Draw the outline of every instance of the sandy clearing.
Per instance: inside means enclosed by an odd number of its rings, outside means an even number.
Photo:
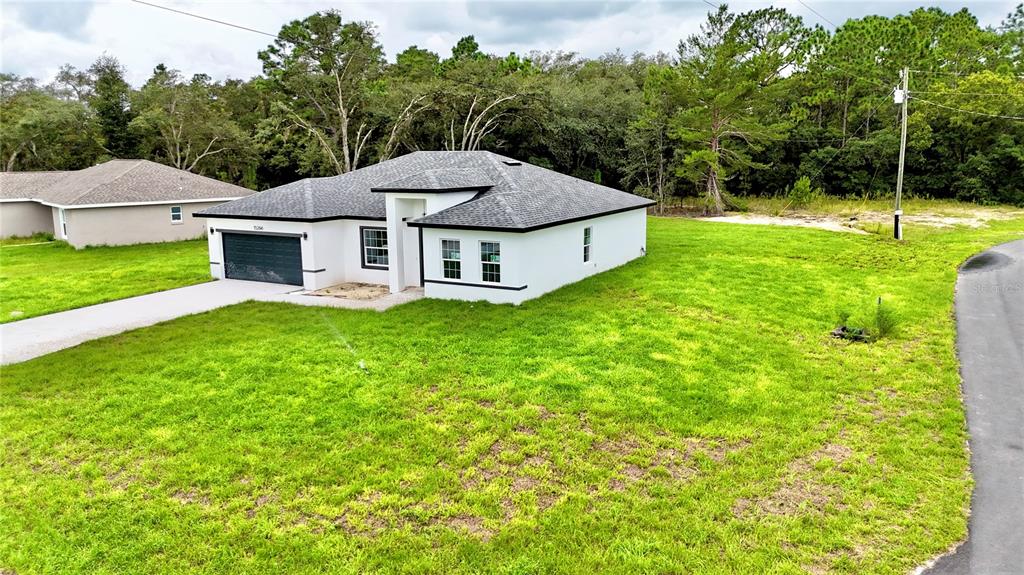
[[[784,217],[752,214],[738,214],[725,216],[709,217],[701,217],[695,218],[701,221],[707,221],[742,224],[773,225],[803,227],[824,229],[829,231],[862,234],[867,234],[868,232],[851,226],[838,218],[833,218],[821,216],[788,216]]]
[[[838,232],[861,234],[869,233],[855,226],[865,223],[890,223],[893,217],[891,213],[872,211],[864,211],[853,215],[843,216],[792,214],[784,216],[775,216],[760,214],[733,214],[722,216],[696,217],[697,220],[742,224],[775,225],[815,228]],[[927,212],[913,213],[904,213],[904,225],[921,225],[945,228],[959,226],[978,228],[986,226],[988,221],[1009,219],[1024,216],[1024,211],[1002,211],[984,208],[977,208],[971,212],[960,215],[952,215]]]

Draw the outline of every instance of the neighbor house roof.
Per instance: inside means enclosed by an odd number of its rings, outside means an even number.
[[[27,200],[39,196],[39,190],[45,189],[71,172],[63,171],[40,171],[38,172],[0,172],[0,200]]]
[[[485,151],[432,151],[416,152],[337,176],[305,179],[198,212],[198,216],[231,218],[312,221],[339,219],[385,219],[385,201],[383,191],[421,192],[477,191],[470,200],[410,222],[412,226],[525,231],[615,212],[646,207],[655,203],[647,199]]]
[[[147,160],[112,160],[81,170],[62,172],[0,172],[0,199],[27,199],[63,207],[78,207],[109,204],[131,204],[234,199],[254,193],[252,190]]]

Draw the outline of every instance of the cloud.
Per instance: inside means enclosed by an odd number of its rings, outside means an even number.
[[[635,2],[588,0],[514,2],[487,0],[403,0],[382,2],[309,0],[298,2],[231,0],[196,1],[151,0],[160,4],[272,33],[291,20],[300,19],[316,11],[338,8],[346,20],[370,21],[376,24],[384,48],[390,58],[413,44],[447,56],[458,38],[473,34],[484,52],[501,55],[551,50],[569,51],[592,57],[620,49],[627,54],[637,51],[674,53],[680,40],[697,31],[710,7],[696,0]],[[159,62],[181,71],[186,77],[202,72],[216,79],[252,77],[262,70],[256,53],[269,44],[271,38],[125,1],[86,2],[0,0],[0,70],[49,80],[64,62],[84,69],[104,52],[119,58],[128,70],[128,81],[137,86],[145,81]],[[808,4],[835,22],[871,14],[892,15],[914,9],[919,4],[905,1],[849,3],[806,0]],[[983,24],[996,25],[1018,0],[999,0],[974,3],[971,8]],[[807,24],[822,23],[822,19],[795,0],[779,0],[775,4],[803,17]],[[737,11],[766,7],[767,1],[732,2],[728,6]],[[957,11],[961,5],[938,0],[945,11]]]
[[[22,24],[32,30],[44,32],[52,32],[66,37],[77,38],[81,37],[84,31],[84,26],[95,6],[93,2],[88,0],[77,1],[4,2],[8,8],[12,10]]]
[[[475,19],[485,21],[495,21],[504,26],[522,27],[537,23],[590,21],[630,10],[631,4],[619,1],[615,2],[584,0],[561,2],[531,1],[521,2],[498,1],[492,2],[472,2],[468,4],[468,14]]]

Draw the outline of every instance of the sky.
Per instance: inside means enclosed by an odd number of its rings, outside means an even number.
[[[522,55],[534,50],[560,50],[593,57],[618,49],[624,52],[674,53],[679,41],[697,30],[711,7],[701,0],[648,0],[640,2],[577,0],[554,2],[500,0],[404,1],[363,2],[215,0],[207,1],[146,0],[158,4],[276,34],[283,24],[321,10],[338,9],[346,20],[373,21],[389,59],[413,44],[446,57],[459,37],[473,34],[484,52],[503,55],[513,51]],[[129,83],[140,86],[160,62],[188,76],[202,72],[216,79],[253,77],[261,72],[257,51],[267,46],[272,38],[122,0],[0,0],[0,71],[49,81],[64,62],[84,70],[103,52],[116,57],[127,67]],[[780,0],[773,4],[803,17],[807,25],[819,24],[829,29],[847,19],[873,14],[891,16],[923,5],[919,2],[865,0],[859,2]],[[977,0],[970,2],[939,1],[928,4],[953,12],[967,5],[983,25],[997,25],[1020,0]],[[763,7],[774,3],[747,1],[728,4],[735,12]]]

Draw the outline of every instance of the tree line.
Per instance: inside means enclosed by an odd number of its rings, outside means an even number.
[[[781,9],[768,8],[736,13],[725,6],[710,12],[698,32],[680,42],[676,54],[609,54],[593,59],[562,51],[500,56],[483,53],[472,35],[462,38],[446,57],[413,45],[388,62],[372,23],[347,21],[336,11],[319,12],[284,25],[272,43],[258,53],[263,72],[254,78],[217,81],[202,73],[189,78],[161,64],[141,87],[131,87],[117,58],[103,54],[85,71],[66,64],[50,82],[0,74],[0,161],[4,170],[75,170],[111,158],[145,158],[256,189],[280,185],[302,177],[340,174],[414,150],[492,150],[572,175],[654,198],[664,207],[679,197],[699,196],[709,214],[742,205],[744,196],[786,194],[799,182],[833,196],[884,197],[893,192],[899,143],[899,110],[891,95],[903,69],[909,69],[911,91],[905,188],[908,195],[1024,205],[1024,7],[1019,6],[996,27],[982,27],[967,9],[951,14],[936,8],[920,8],[902,16],[853,18],[832,32]]]

